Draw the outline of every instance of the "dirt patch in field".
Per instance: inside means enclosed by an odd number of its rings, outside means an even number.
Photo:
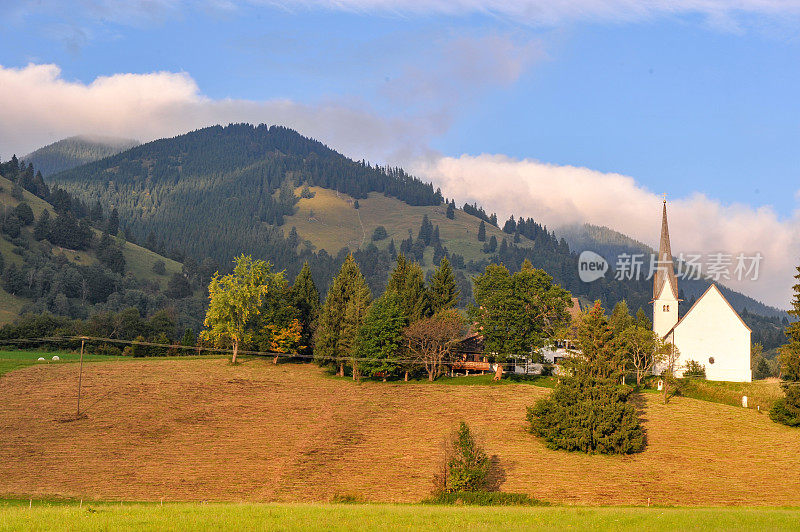
[[[84,365],[84,420],[62,422],[74,412],[78,365],[38,366],[15,371],[0,378],[0,495],[51,496],[56,495],[103,499],[182,500],[320,501],[342,496],[372,501],[415,502],[428,495],[442,440],[460,419],[470,422],[503,470],[502,491],[523,492],[545,501],[590,504],[666,504],[696,505],[737,504],[800,505],[800,431],[773,424],[765,413],[678,397],[665,407],[658,396],[648,395],[642,399],[642,414],[649,442],[646,452],[630,457],[589,456],[549,450],[525,431],[525,407],[550,391],[528,385],[478,386],[372,383],[356,384],[326,377],[314,366],[272,364],[258,359],[233,368],[221,360],[167,360]]]

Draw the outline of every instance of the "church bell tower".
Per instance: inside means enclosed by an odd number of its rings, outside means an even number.
[[[678,320],[678,306],[679,300],[678,295],[677,278],[675,274],[670,242],[667,218],[666,198],[663,203],[661,234],[657,259],[657,264],[653,265],[655,269],[653,292],[653,330],[662,338],[674,327]]]

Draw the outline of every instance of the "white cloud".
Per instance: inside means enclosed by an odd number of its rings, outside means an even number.
[[[357,13],[377,13],[389,15],[414,15],[437,14],[452,16],[484,15],[500,17],[519,23],[537,25],[554,25],[572,20],[585,21],[618,22],[637,21],[666,16],[702,15],[713,26],[723,29],[738,30],[737,18],[751,15],[774,17],[795,16],[800,14],[800,1],[796,0],[577,0],[565,1],[543,0],[133,0],[82,0],[78,2],[8,0],[0,5],[0,12],[15,19],[22,19],[30,13],[44,13],[70,19],[81,18],[101,23],[110,22],[135,26],[161,22],[169,18],[180,17],[186,10],[197,9],[231,13],[244,6],[278,7],[286,10],[319,8]]]
[[[620,22],[641,20],[660,16],[681,15],[704,15],[717,26],[725,26],[722,21],[744,15],[759,15],[776,16],[800,14],[800,3],[796,0],[582,0],[563,1],[543,0],[279,0],[249,0],[250,4],[282,5],[288,9],[297,6],[314,7],[355,12],[379,12],[391,14],[434,14],[455,15],[484,14],[503,17],[518,22],[541,25],[551,25],[568,20],[580,20]]]
[[[413,170],[432,179],[446,195],[460,201],[477,202],[505,219],[511,214],[531,217],[551,228],[562,225],[586,222],[610,227],[652,246],[657,246],[660,228],[660,197],[637,184],[632,177],[600,172],[585,168],[552,165],[530,160],[518,160],[499,155],[444,157],[418,163]],[[800,256],[800,218],[782,219],[769,207],[755,208],[739,204],[725,205],[698,193],[687,198],[671,199],[668,204],[673,253],[760,253],[764,256],[758,281],[723,281],[729,286],[780,308],[786,308],[790,297],[795,267]]]
[[[397,119],[380,117],[365,108],[331,101],[310,105],[287,100],[254,101],[231,99],[210,99],[202,94],[194,80],[186,73],[157,72],[146,74],[118,74],[97,78],[89,84],[65,80],[57,65],[31,65],[18,69],[0,67],[0,155],[7,157],[12,153],[23,154],[50,142],[75,134],[93,134],[130,137],[143,141],[180,134],[204,126],[237,122],[279,124],[294,128],[309,136],[329,142],[332,147],[357,158],[368,156],[378,160],[419,156],[429,135],[442,132],[446,126],[444,119],[435,115]]]

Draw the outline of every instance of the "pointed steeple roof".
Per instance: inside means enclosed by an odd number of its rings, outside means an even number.
[[[665,282],[669,282],[674,297],[678,300],[678,294],[677,279],[675,274],[671,249],[667,218],[666,198],[663,203],[663,209],[661,234],[657,259],[658,261],[656,272],[654,276],[653,300],[658,298],[663,288]]]

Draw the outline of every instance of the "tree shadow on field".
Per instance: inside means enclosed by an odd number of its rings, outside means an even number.
[[[636,414],[643,434],[644,444],[642,451],[648,447],[648,436],[645,424],[649,419],[645,416],[647,412],[647,406],[644,394],[638,391],[634,391],[629,397],[628,402],[633,405],[636,410]]]
[[[491,492],[500,491],[501,486],[506,480],[506,470],[497,454],[491,456],[489,460],[490,464],[489,473],[487,483],[486,490]]]

